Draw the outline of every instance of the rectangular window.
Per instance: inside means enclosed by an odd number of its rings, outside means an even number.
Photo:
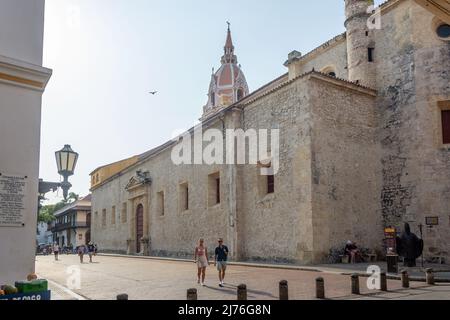
[[[221,200],[220,187],[220,181],[221,181],[219,172],[218,172],[208,176],[208,206],[212,207],[218,204],[220,204]]]
[[[267,193],[269,194],[273,194],[275,191],[275,179],[274,175],[271,175],[267,176]]]
[[[116,207],[114,206],[112,206],[111,215],[111,224],[114,225],[116,224]]]
[[[442,124],[443,140],[443,144],[450,144],[450,110],[443,110],[441,111],[442,117]]]
[[[102,212],[102,226],[105,227],[106,227],[106,209],[103,209]]]
[[[217,178],[216,181],[216,202],[218,205],[221,201],[220,194],[220,178]]]
[[[183,212],[189,210],[189,187],[187,182],[185,183],[180,184],[179,189],[179,205],[181,212]]]
[[[368,61],[370,62],[374,62],[374,48],[368,48]]]
[[[122,223],[126,223],[127,221],[127,204],[125,201],[122,205],[121,219]]]
[[[157,210],[160,216],[164,216],[165,212],[165,205],[164,192],[162,191],[157,193]]]

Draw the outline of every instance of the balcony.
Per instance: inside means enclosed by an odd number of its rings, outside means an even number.
[[[78,222],[74,223],[66,223],[60,224],[62,223],[56,223],[54,227],[51,229],[52,233],[53,233],[69,229],[84,228],[88,228],[90,227],[87,222]]]

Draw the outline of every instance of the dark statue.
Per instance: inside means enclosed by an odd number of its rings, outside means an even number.
[[[422,255],[424,245],[423,240],[418,238],[415,234],[411,232],[409,223],[405,223],[405,229],[401,237],[397,237],[396,240],[397,248],[397,252],[400,256],[404,257],[404,266],[409,267],[416,267],[416,259]]]

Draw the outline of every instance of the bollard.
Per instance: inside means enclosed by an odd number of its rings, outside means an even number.
[[[434,275],[433,270],[434,269],[428,268],[430,269],[426,269],[426,281],[428,285],[434,285],[435,283]]]
[[[383,291],[388,291],[387,288],[387,277],[386,272],[382,272],[380,275],[380,290]]]
[[[117,295],[117,300],[128,300],[128,295],[126,294],[121,294]]]
[[[237,291],[237,300],[247,300],[247,288],[245,284],[242,284],[238,286]]]
[[[324,279],[321,277],[317,278],[316,279],[316,298],[319,299],[325,299],[325,292]]]
[[[192,289],[188,289],[187,292],[187,300],[189,301],[193,301],[197,300],[197,289],[193,288]]]
[[[288,281],[284,280],[281,280],[279,284],[279,299],[282,300],[289,300],[288,289]]]
[[[406,270],[402,270],[401,275],[402,287],[404,288],[408,288],[410,287],[408,271]]]
[[[352,294],[356,294],[358,295],[360,294],[359,281],[359,276],[357,274],[353,274],[351,277],[352,290]]]

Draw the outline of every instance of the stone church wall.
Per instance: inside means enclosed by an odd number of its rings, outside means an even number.
[[[449,260],[450,226],[450,152],[448,147],[442,145],[440,109],[438,101],[450,101],[450,42],[439,39],[435,33],[432,14],[420,7],[413,1],[403,1],[395,8],[382,16],[382,29],[376,32],[377,79],[379,94],[376,105],[382,116],[380,120],[379,135],[383,151],[381,161],[383,168],[382,173],[383,185],[381,195],[382,216],[385,225],[392,225],[402,230],[404,222],[409,222],[414,233],[419,234],[419,224],[425,224],[425,217],[439,217],[439,226],[424,227],[425,255],[429,257],[437,254],[441,251],[447,251],[447,260]]]
[[[316,261],[325,261],[332,250],[342,250],[348,240],[354,241],[362,249],[381,251],[383,235],[383,229],[381,221],[379,197],[381,185],[380,145],[376,138],[378,119],[378,114],[375,108],[375,91],[363,89],[350,84],[315,79],[311,81],[309,92],[311,96],[313,126],[312,133],[312,189],[313,243]]]

